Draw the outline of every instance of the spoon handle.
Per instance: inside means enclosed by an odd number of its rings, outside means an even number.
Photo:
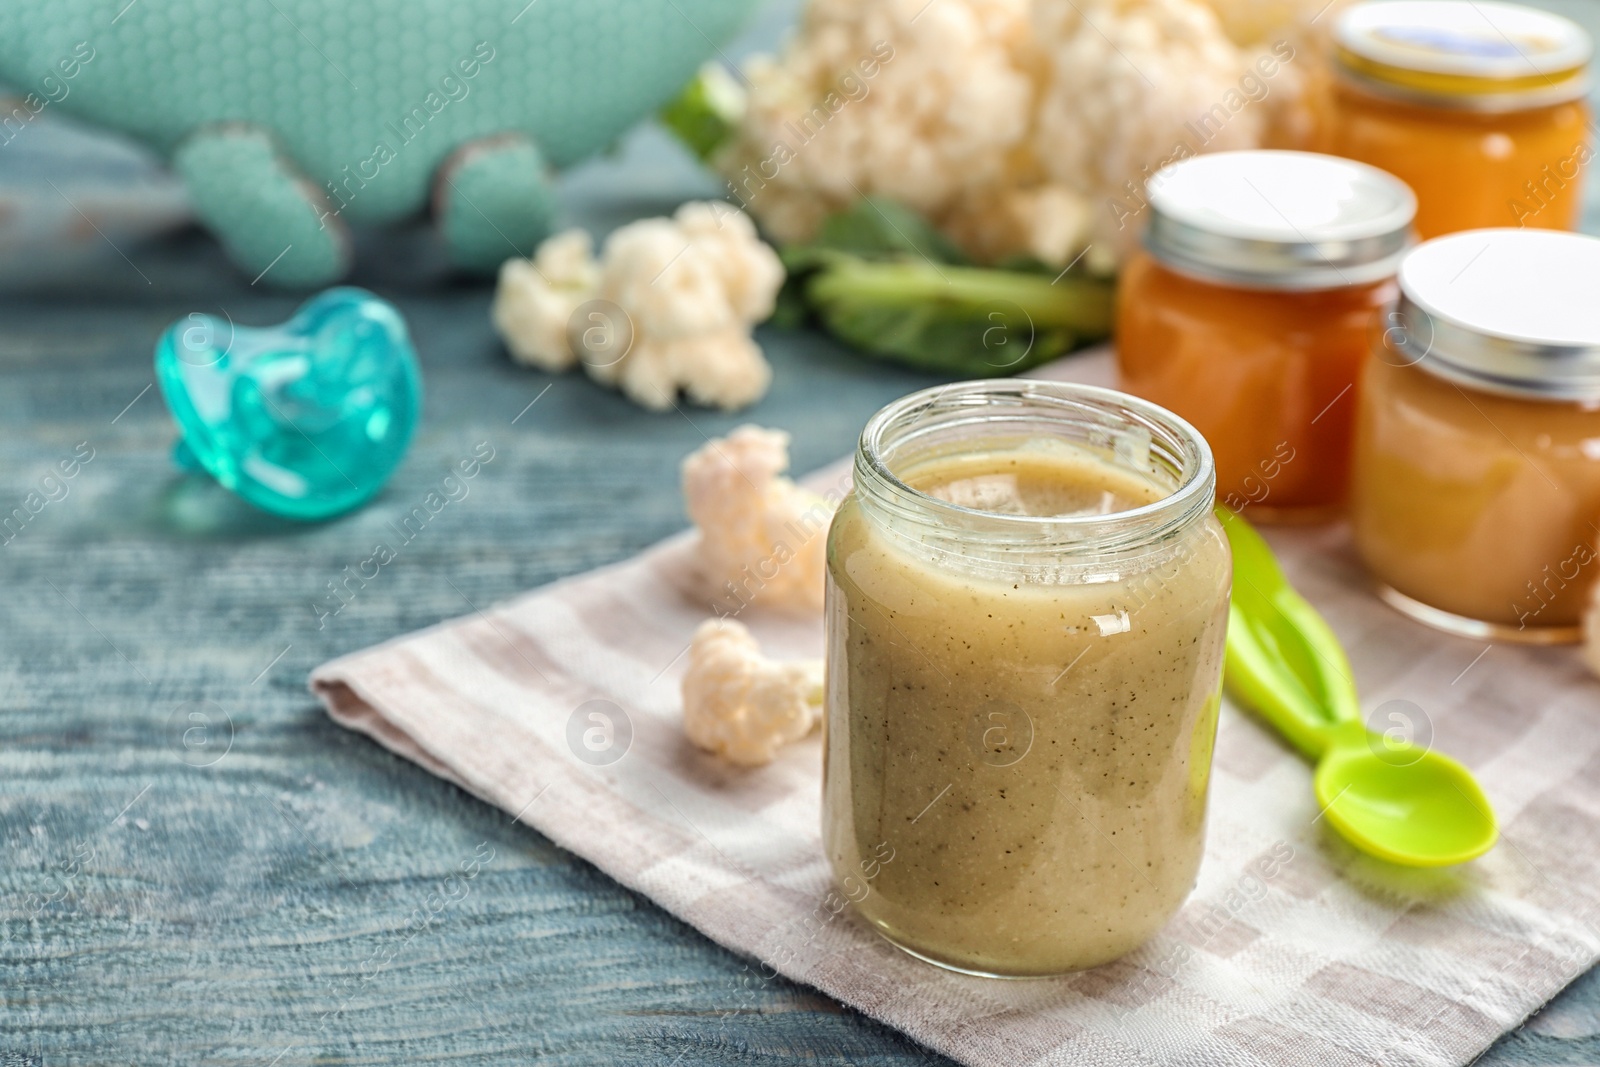
[[[1290,586],[1265,541],[1243,518],[1220,504],[1216,510],[1234,554],[1234,580],[1227,639],[1225,677],[1229,690],[1240,702],[1255,710],[1306,756],[1315,760],[1327,749],[1342,725],[1360,722],[1359,702],[1350,665],[1336,635],[1313,607]]]

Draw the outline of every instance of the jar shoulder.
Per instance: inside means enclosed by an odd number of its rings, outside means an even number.
[[[1327,289],[1300,291],[1254,289],[1212,282],[1178,273],[1141,251],[1125,268],[1118,295],[1119,335],[1166,323],[1241,334],[1313,331],[1330,326],[1364,326],[1373,314],[1391,304],[1399,292],[1393,279]]]
[[[1380,423],[1407,427],[1413,432],[1436,440],[1481,441],[1488,447],[1509,449],[1530,454],[1552,454],[1600,465],[1600,403],[1583,403],[1508,396],[1456,383],[1416,365],[1396,366],[1374,355],[1365,371],[1364,400]]]
[[[1117,583],[1137,582],[1147,589],[1170,586],[1166,593],[1204,601],[1226,596],[1231,585],[1232,557],[1224,532],[1215,516],[1208,512],[1157,543],[1136,552],[1098,555],[1092,551],[1081,552],[1053,567],[1054,579],[1045,581],[1024,577],[1040,568],[1037,556],[998,566],[987,560],[981,571],[969,569],[941,553],[918,554],[913,546],[897,544],[863,508],[853,492],[842,501],[829,528],[826,565],[837,583],[877,597],[881,586],[907,589],[907,581],[940,600],[961,601],[989,590],[1014,590],[1018,581],[1047,596],[1053,587],[1065,595],[1095,596],[1102,591],[1109,594]]]
[[[1509,132],[1544,130],[1583,131],[1589,122],[1590,108],[1584,100],[1573,100],[1521,109],[1495,111],[1448,107],[1383,96],[1336,80],[1331,93],[1334,120],[1355,119],[1380,122],[1418,131],[1453,129],[1478,133],[1493,131]]]

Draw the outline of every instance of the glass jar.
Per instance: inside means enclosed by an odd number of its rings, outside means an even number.
[[[1501,229],[1466,232],[1424,243],[1403,262],[1400,275],[1401,298],[1385,343],[1377,346],[1367,369],[1357,428],[1352,515],[1356,544],[1386,601],[1415,618],[1449,632],[1481,638],[1546,644],[1579,640],[1582,611],[1595,578],[1595,542],[1600,533],[1600,305],[1594,286],[1600,275],[1600,239],[1547,231]]]
[[[1323,145],[1327,151],[1378,166],[1409,183],[1419,200],[1415,226],[1423,239],[1461,230],[1489,227],[1576,228],[1586,165],[1591,157],[1586,68],[1592,50],[1589,38],[1576,23],[1544,11],[1487,0],[1368,0],[1346,9],[1335,23],[1334,73]]]
[[[969,973],[1010,976],[1049,975],[1102,964],[1133,949],[1160,927],[1191,891],[1200,862],[1231,577],[1231,556],[1211,509],[1215,483],[1209,450],[1193,428],[1152,404],[1109,390],[1060,383],[1015,380],[965,383],[918,392],[879,411],[861,435],[851,492],[833,519],[828,542],[826,737],[822,833],[834,874],[862,916],[895,944],[926,960]]]
[[[1126,266],[1118,293],[1116,347],[1121,387],[1173,410],[1200,430],[1214,451],[1219,498],[1257,521],[1320,521],[1339,513],[1346,497],[1354,382],[1394,289],[1393,272],[1407,244],[1415,200],[1401,181],[1371,167],[1332,157],[1300,152],[1244,151],[1203,155],[1171,165],[1150,179],[1145,250]]]

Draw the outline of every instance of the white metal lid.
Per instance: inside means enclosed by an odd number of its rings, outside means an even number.
[[[1578,23],[1548,12],[1495,0],[1365,0],[1346,9],[1335,22],[1334,37],[1340,71],[1358,82],[1393,93],[1448,105],[1493,109],[1531,107],[1581,97],[1587,90],[1586,67],[1592,55],[1592,41]]]
[[[1147,184],[1151,215],[1144,242],[1152,257],[1180,273],[1255,289],[1310,290],[1370,283],[1393,275],[1408,244],[1417,200],[1407,185],[1388,173],[1362,163],[1326,155],[1291,151],[1253,150],[1205,154],[1164,167]]]
[[[1445,378],[1497,392],[1548,399],[1600,399],[1600,238],[1560,231],[1506,228],[1459,232],[1425,242],[1405,257],[1399,272],[1401,299],[1397,310],[1409,353],[1416,353],[1417,366]]]

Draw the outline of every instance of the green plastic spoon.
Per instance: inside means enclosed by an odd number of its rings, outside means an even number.
[[[1363,852],[1403,866],[1434,867],[1462,863],[1486,853],[1499,836],[1491,805],[1468,770],[1450,757],[1404,740],[1367,730],[1362,720],[1350,664],[1335,634],[1310,604],[1289,585],[1265,541],[1244,519],[1220,504],[1216,510],[1233,550],[1234,576],[1226,650],[1225,680],[1231,695],[1260,715],[1315,764],[1314,791],[1328,821],[1340,835]]]

